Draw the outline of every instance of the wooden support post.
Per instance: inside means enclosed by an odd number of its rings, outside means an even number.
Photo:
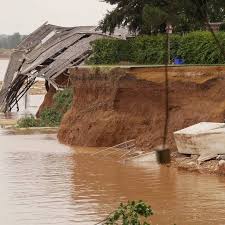
[[[159,147],[161,148],[157,148],[156,151],[157,162],[160,164],[169,164],[171,161],[171,152],[169,148],[165,148]]]
[[[24,102],[25,104],[24,105],[26,111],[28,107],[28,94],[26,93],[24,98]]]

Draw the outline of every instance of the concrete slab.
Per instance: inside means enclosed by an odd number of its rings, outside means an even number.
[[[174,135],[178,150],[179,153],[186,154],[207,155],[225,154],[225,123],[217,123],[204,122],[197,124],[181,130],[174,133]]]

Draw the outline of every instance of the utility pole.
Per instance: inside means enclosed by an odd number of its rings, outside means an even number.
[[[172,34],[172,25],[169,23],[167,23],[166,30],[165,50],[165,56],[164,60],[165,68],[165,94],[164,98],[165,102],[165,121],[164,128],[163,141],[163,145],[157,149],[156,150],[156,154],[157,160],[159,164],[165,164],[170,163],[171,159],[170,154],[170,150],[167,146],[168,131],[169,121],[169,84],[168,71],[168,67],[170,63],[170,34]]]
[[[166,30],[167,35],[168,37],[167,36],[168,40],[168,44],[167,48],[168,56],[168,64],[171,64],[170,53],[170,36],[173,32],[173,28],[171,24],[169,23],[167,23]]]

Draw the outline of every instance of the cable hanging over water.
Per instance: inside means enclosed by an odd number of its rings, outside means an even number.
[[[169,108],[169,74],[168,70],[170,58],[170,54],[169,37],[169,33],[167,29],[166,33],[165,44],[165,55],[164,59],[165,73],[165,87],[164,94],[165,114],[165,118],[163,136],[163,149],[165,149],[167,144],[168,139],[169,121],[170,117]],[[224,47],[220,41],[219,40],[211,26],[208,16],[208,4],[207,0],[204,3],[203,0],[193,0],[193,1],[200,13],[200,16],[203,22],[204,20],[208,29],[211,33],[215,41],[217,46],[221,52],[221,53],[225,60],[225,51]]]

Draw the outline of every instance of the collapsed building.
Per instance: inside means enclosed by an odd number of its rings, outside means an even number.
[[[113,35],[105,34],[103,33],[94,26],[70,27],[61,27],[45,23],[40,27],[24,39],[17,47],[12,54],[10,60],[0,93],[0,110],[4,112],[11,111],[13,107],[18,106],[18,102],[27,92],[35,82],[37,78],[43,78],[46,82],[46,86],[51,85],[57,90],[62,88],[56,81],[57,77],[63,74],[66,76],[68,67],[77,66],[83,63],[92,53],[91,42],[95,41],[95,40],[107,37],[125,39],[128,33],[126,29],[117,29]]]

